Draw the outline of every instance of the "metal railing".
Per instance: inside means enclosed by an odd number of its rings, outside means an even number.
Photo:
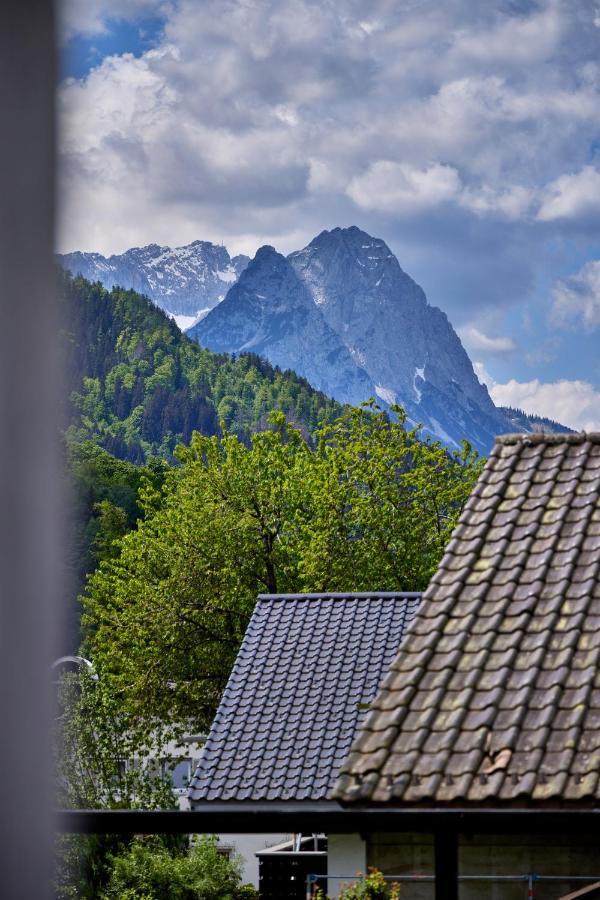
[[[526,897],[530,900],[534,900],[534,889],[536,883],[555,883],[588,882],[592,884],[600,881],[600,875],[545,875],[537,873],[509,874],[467,874],[458,876],[459,883],[471,883],[475,882],[488,883],[523,883],[527,885],[527,892]],[[306,877],[306,900],[311,900],[316,886],[326,880],[328,884],[332,881],[348,884],[364,881],[367,876],[362,874],[328,875],[308,873]],[[435,884],[435,876],[431,874],[419,873],[385,874],[381,873],[384,880],[391,883],[428,883]]]

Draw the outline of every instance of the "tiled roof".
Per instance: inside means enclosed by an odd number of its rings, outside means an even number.
[[[577,804],[595,805],[600,797],[600,492],[600,434],[505,436],[499,438],[436,573],[347,760],[333,795],[338,799],[420,805]]]
[[[419,594],[382,594],[260,595],[190,788],[190,800],[317,800],[326,798],[365,713],[364,708],[373,698],[419,603]]]

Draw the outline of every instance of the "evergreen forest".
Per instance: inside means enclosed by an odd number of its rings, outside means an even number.
[[[312,388],[308,382],[291,371],[282,372],[254,354],[245,354],[235,358],[205,350],[181,333],[173,320],[146,298],[133,291],[115,288],[110,292],[97,283],[65,274],[61,294],[64,299],[64,351],[68,394],[67,437],[70,444],[90,440],[119,459],[141,464],[156,456],[173,462],[173,452],[178,443],[188,444],[194,430],[210,437],[219,433],[221,423],[246,442],[252,433],[265,428],[269,411],[281,410],[289,421],[298,425],[308,437],[321,421],[331,421],[342,411],[339,404]]]

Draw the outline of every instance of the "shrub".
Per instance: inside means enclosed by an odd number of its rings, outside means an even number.
[[[400,892],[399,883],[388,884],[380,871],[375,868],[371,867],[368,874],[363,880],[352,885],[343,886],[339,896],[341,900],[399,900]]]
[[[107,887],[102,895],[102,900],[177,900],[254,900],[257,896],[252,886],[240,886],[241,873],[238,859],[230,860],[218,851],[216,836],[203,836],[185,851],[172,852],[156,839],[138,839],[123,853],[111,858],[111,871]]]

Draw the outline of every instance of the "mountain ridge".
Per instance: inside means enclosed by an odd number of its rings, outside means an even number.
[[[521,409],[502,406],[504,407],[498,407],[513,427],[516,433],[534,433],[538,432],[553,433],[575,433],[574,430],[552,419],[540,415],[527,413]]]
[[[465,437],[481,454],[488,454],[496,434],[512,431],[569,430],[542,417],[496,407],[485,386],[477,378],[470,359],[444,311],[430,304],[422,288],[405,272],[386,243],[353,226],[322,231],[303,248],[285,257],[268,244],[260,248],[252,261],[243,255],[231,257],[225,247],[200,240],[172,249],[154,243],[105,258],[101,254],[76,252],[58,257],[64,269],[83,270],[93,280],[140,290],[175,320],[191,339],[219,353],[256,353],[282,369],[291,369],[320,391],[343,403],[357,404],[376,396],[383,409],[398,404],[405,408],[409,426],[423,425],[423,433],[455,448]]]
[[[334,397],[343,397],[343,402],[357,405],[371,395],[371,382],[365,372],[357,366],[348,350],[342,346],[333,330],[325,323],[310,294],[286,258],[269,245],[262,246],[221,303],[213,310],[206,327],[200,331],[201,322],[190,330],[189,337],[194,338],[201,333],[201,344],[217,352],[239,353],[250,350],[269,359],[271,364],[301,373],[310,371],[310,382],[314,388]]]
[[[464,437],[482,454],[487,454],[496,434],[507,430],[506,420],[493,404],[486,387],[478,381],[469,358],[444,312],[429,304],[423,290],[403,271],[387,244],[354,226],[321,232],[304,249],[290,253],[286,260],[314,302],[310,329],[288,305],[288,332],[294,332],[289,347],[280,333],[270,341],[268,324],[252,347],[278,365],[284,359],[314,385],[331,393],[339,402],[356,403],[377,396],[385,408],[398,404],[404,407],[410,425],[422,425],[424,433],[456,448]],[[262,301],[263,319],[280,304],[267,275],[261,283],[251,261],[223,302],[188,332],[202,346],[232,352],[241,349],[236,337],[243,332],[246,309],[241,300],[249,293]],[[359,374],[359,383],[353,382],[346,373],[349,356]],[[342,364],[337,371],[331,355],[333,346]],[[323,373],[329,365],[329,383],[324,387]],[[315,336],[319,322],[321,341]],[[322,352],[323,345],[329,348],[328,356]],[[249,287],[250,272],[255,280]]]
[[[224,246],[207,241],[195,240],[189,244],[173,248],[154,244],[131,248],[121,253],[106,257],[101,254],[77,251],[58,255],[58,260],[63,268],[92,282],[99,281],[108,290],[117,287],[133,290],[148,297],[170,316],[184,317],[193,321],[205,314],[222,300],[233,282],[235,282],[249,261],[249,257],[242,255],[232,257]]]

